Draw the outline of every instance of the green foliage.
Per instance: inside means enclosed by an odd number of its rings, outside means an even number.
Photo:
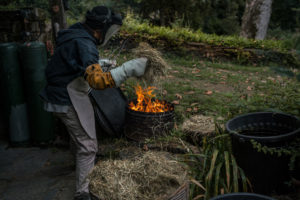
[[[8,1],[6,0],[2,2],[4,3],[0,3],[0,9],[6,10],[13,9],[18,9],[26,7],[36,7],[41,8],[47,10],[48,10],[49,7],[48,0],[41,0],[37,1],[33,0],[12,0]]]
[[[234,157],[231,152],[230,136],[227,134],[217,125],[216,128],[216,135],[212,138],[204,137],[203,142],[203,148],[202,150],[203,154],[192,154],[188,155],[191,159],[187,161],[193,163],[192,168],[192,176],[195,178],[192,180],[191,191],[191,197],[195,199],[203,198],[207,200],[211,198],[220,194],[227,193],[238,192],[240,191],[247,192],[248,188],[248,181],[242,169],[238,167]]]
[[[285,41],[286,45],[291,47],[292,48],[297,50],[300,51],[300,33],[295,33],[297,34],[292,34],[291,37],[287,38]]]
[[[194,0],[179,0],[175,1],[161,0],[134,0],[130,2],[136,2],[135,6],[139,8],[138,12],[143,19],[147,19],[153,24],[163,26],[171,26],[179,20],[181,21],[181,25],[185,27],[189,27],[195,30],[202,29],[205,33],[226,34],[234,34],[239,31],[240,23],[241,16],[244,8],[244,0],[228,0],[224,1],[216,0],[202,0],[198,1]]]
[[[102,5],[107,6],[114,9],[116,11],[121,12],[125,10],[126,8],[126,6],[123,1],[107,0],[69,0],[69,4],[70,8],[67,12],[68,17],[74,20],[83,20],[85,15],[86,11],[91,9],[96,6]]]
[[[290,163],[289,162],[290,170],[293,170],[294,168],[295,163],[296,159],[300,159],[300,138],[298,138],[292,142],[287,146],[281,147],[269,147],[258,142],[254,140],[251,140],[252,145],[254,149],[255,149],[259,152],[263,152],[264,154],[275,155],[279,157],[285,155],[291,156]]]
[[[240,27],[245,6],[245,0],[226,0],[222,1],[218,0],[179,0],[175,1],[161,0],[127,0],[126,3],[135,8],[142,18],[150,21],[156,25],[170,26],[179,19],[182,21],[182,26],[191,28],[195,30],[201,29],[203,32],[208,33],[221,35],[225,34],[227,35],[238,34]],[[279,27],[284,30],[294,30],[299,27],[300,19],[300,11],[299,13],[300,4],[300,0],[288,0],[284,1],[280,0],[274,0],[272,8],[272,13],[270,23],[270,28],[275,29]]]
[[[245,0],[226,0],[222,1],[218,0],[178,0],[176,1],[160,0],[78,0],[68,0],[70,9],[66,14],[73,20],[81,20],[87,10],[98,5],[105,5],[113,8],[119,12],[125,13],[129,10],[133,10],[135,15],[140,17],[144,20],[151,22],[150,24],[167,26],[171,27],[180,24],[181,27],[188,27],[194,30],[201,30],[206,33],[221,35],[238,35],[240,28],[243,14],[245,7]],[[280,0],[274,0],[272,8],[272,13],[270,23],[270,31],[275,30],[279,28],[285,31],[296,31],[300,25],[300,0],[288,0],[284,1]],[[14,9],[29,6],[33,6],[49,10],[48,0],[2,0],[0,3],[0,9]]]
[[[295,31],[295,29],[299,28],[300,24],[300,12],[296,9],[300,8],[300,1],[298,0],[283,0],[285,1],[279,0],[274,0],[273,2],[272,9],[272,13],[270,23],[270,29],[275,29],[279,28],[283,30],[286,30]]]
[[[195,42],[204,43],[210,45],[214,45],[230,47],[241,48],[250,48],[279,50],[283,51],[286,50],[286,47],[282,41],[268,40],[260,40],[246,39],[241,37],[233,36],[220,36],[212,34],[206,34],[199,30],[197,31],[193,31],[187,28],[176,28],[162,27],[149,25],[149,23],[143,22],[139,22],[135,19],[130,16],[128,16],[125,20],[123,31],[133,34],[138,34],[144,37],[152,39],[162,39],[168,41],[169,44],[174,44],[179,45],[185,42]]]
[[[289,30],[284,30],[279,27],[274,28],[270,29],[268,31],[267,39],[276,40],[280,40],[284,41],[285,45],[286,46],[290,47],[292,49],[300,50],[300,34],[299,30],[295,31]]]
[[[197,29],[201,28],[202,32],[221,35],[225,34],[227,35],[238,34],[240,29],[241,18],[244,10],[244,0],[227,0],[223,1],[215,0],[210,1],[197,1],[196,10],[200,11],[196,12],[194,7],[194,12],[189,12],[191,13],[189,17],[193,19],[191,25],[192,29]]]
[[[156,25],[171,26],[179,22],[181,27],[188,27],[193,30],[197,30],[199,29],[206,33],[217,34],[219,35],[224,34],[228,35],[237,34],[239,32],[243,14],[245,7],[245,0],[227,0],[223,1],[217,0],[202,0],[198,1],[194,0],[178,0],[176,1],[160,0],[85,0],[81,1],[77,0],[69,0],[70,10],[68,11],[68,15],[73,18],[78,20],[82,18],[86,10],[90,9],[97,5],[104,5],[112,7],[116,10],[126,14],[128,9],[133,10],[135,15]],[[300,6],[299,0],[286,0],[288,1],[275,0],[273,4],[273,8],[270,25],[271,30],[280,27],[284,30],[294,30],[299,27],[300,15],[297,10]],[[19,2],[25,2],[24,0]]]

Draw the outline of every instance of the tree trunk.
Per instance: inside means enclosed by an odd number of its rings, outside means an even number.
[[[52,27],[55,40],[56,40],[57,35],[59,31],[59,30],[66,29],[67,27],[66,18],[64,12],[63,0],[49,0],[50,9],[51,11],[51,15]]]
[[[166,9],[162,8],[159,10],[160,16],[160,26],[165,26],[166,25],[165,16],[165,10]]]
[[[266,36],[269,23],[271,14],[272,4],[273,0],[246,0],[246,5],[245,10],[242,21],[242,29],[240,34],[242,37],[249,38],[253,38],[261,40],[265,38]]]

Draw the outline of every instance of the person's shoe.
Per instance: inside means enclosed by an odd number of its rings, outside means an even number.
[[[92,200],[90,194],[88,193],[83,193],[79,195],[75,197],[74,196],[74,200]]]

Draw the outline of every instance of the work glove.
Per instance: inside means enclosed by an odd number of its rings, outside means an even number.
[[[120,66],[111,70],[110,72],[116,86],[119,87],[127,78],[132,77],[139,77],[143,75],[144,75],[146,69],[147,59],[148,58],[138,58],[126,62]]]
[[[99,59],[98,62],[100,65],[103,71],[105,72],[109,71],[110,68],[114,68],[116,65],[116,60],[104,59]]]
[[[102,89],[114,87],[119,87],[127,78],[132,77],[139,77],[145,74],[147,59],[145,58],[139,58],[137,59],[131,60],[126,62],[120,66],[114,69],[113,69],[109,72],[104,72],[99,64],[93,64],[87,67],[84,77],[92,88],[97,89]]]
[[[101,66],[98,64],[93,64],[89,66],[88,66],[85,72],[85,73],[84,77],[90,86],[91,87],[99,90],[107,88],[111,88],[115,86],[115,83],[110,73],[111,72],[103,72]]]

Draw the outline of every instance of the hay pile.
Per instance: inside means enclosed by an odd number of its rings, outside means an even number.
[[[95,166],[89,177],[90,179],[90,192],[102,200],[143,200],[168,199],[168,196],[175,192],[187,179],[187,171],[180,163],[171,158],[171,154],[164,152],[155,152],[147,151],[146,153],[127,160],[111,160],[100,162]]]
[[[207,136],[212,135],[215,131],[215,123],[213,118],[208,116],[198,115],[194,115],[183,123],[182,128],[183,132],[190,134],[190,136],[194,137],[203,136]]]
[[[145,57],[148,59],[147,66],[145,73],[141,78],[143,80],[147,82],[152,83],[162,76],[165,76],[166,74],[167,69],[169,68],[168,65],[162,57],[161,53],[157,50],[153,48],[147,43],[141,42],[138,47],[132,50],[133,53],[135,57]]]

